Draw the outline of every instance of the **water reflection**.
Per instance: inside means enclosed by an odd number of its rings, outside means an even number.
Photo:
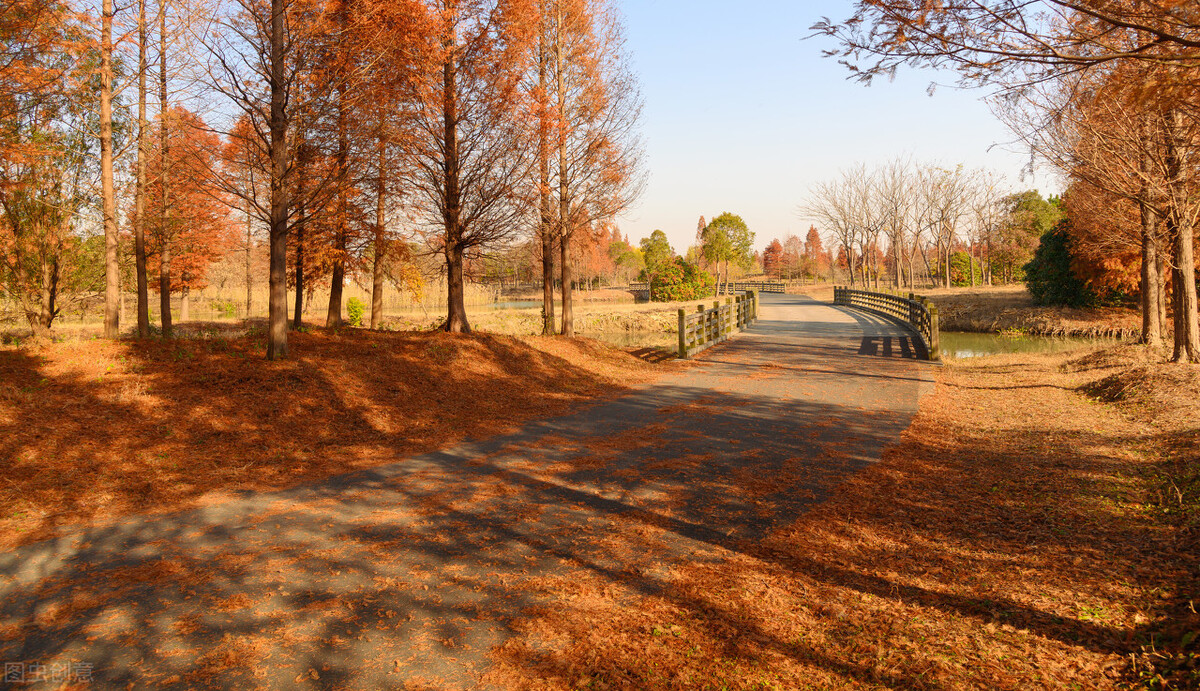
[[[989,333],[940,332],[940,346],[943,357],[953,359],[979,357],[997,354],[1022,353],[1055,353],[1113,344],[1114,339],[1040,336],[1011,336]]]

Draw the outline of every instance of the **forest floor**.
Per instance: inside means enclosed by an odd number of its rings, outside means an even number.
[[[668,361],[657,364],[590,340],[565,341],[553,338],[306,328],[289,336],[292,357],[282,362],[265,362],[263,336],[222,334],[224,325],[191,323],[180,331],[190,336],[170,341],[71,339],[61,342],[33,339],[0,348],[0,507],[0,549],[54,536],[59,528],[103,524],[135,513],[164,512],[223,500],[238,492],[276,490],[451,445],[464,439],[487,437],[514,430],[527,420],[557,415],[584,404],[611,397],[686,364]]]

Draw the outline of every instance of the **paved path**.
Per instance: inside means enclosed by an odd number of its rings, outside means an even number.
[[[718,558],[750,547],[768,529],[789,522],[831,492],[842,478],[876,460],[907,426],[930,379],[929,365],[904,356],[903,331],[880,319],[795,296],[764,295],[761,319],[751,330],[698,356],[699,364],[647,388],[569,416],[532,423],[513,435],[469,443],[281,493],[260,494],[172,515],[130,520],[118,526],[33,545],[0,557],[0,660],[43,663],[45,676],[71,662],[104,686],[141,687],[412,688],[474,687],[487,667],[487,652],[512,635],[512,625],[530,607],[556,604],[555,581],[583,571],[648,591],[661,587],[663,570],[680,561]]]

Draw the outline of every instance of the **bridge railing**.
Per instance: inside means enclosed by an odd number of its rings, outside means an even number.
[[[732,295],[752,290],[758,293],[786,293],[786,287],[783,281],[737,281],[717,286],[717,294]],[[649,284],[645,282],[632,282],[628,284],[627,290],[639,296],[649,298],[650,290]]]
[[[758,319],[758,292],[751,290],[743,294],[713,301],[711,308],[701,303],[695,312],[689,312],[684,308],[678,309],[678,354],[680,358],[687,358],[715,344],[728,339]]]
[[[763,281],[735,281],[734,285],[736,290],[741,291],[753,290],[760,293],[785,293],[785,284],[781,281],[765,280]]]
[[[852,307],[877,314],[905,326],[922,338],[930,361],[940,360],[939,329],[938,309],[928,298],[909,293],[907,297],[897,294],[859,290],[851,288],[834,286],[834,304]]]

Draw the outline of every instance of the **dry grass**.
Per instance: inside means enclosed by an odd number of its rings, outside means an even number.
[[[832,500],[763,539],[666,573],[656,588],[634,588],[574,573],[567,602],[518,623],[519,636],[496,652],[492,681],[510,688],[686,689],[901,688],[937,689],[1122,688],[1128,684],[1191,689],[1199,682],[1187,632],[1200,628],[1195,616],[1185,620],[1197,558],[1173,518],[1159,511],[1158,486],[1169,449],[1156,422],[1171,418],[1173,433],[1196,436],[1195,409],[1200,393],[1195,372],[1148,365],[1135,347],[1081,355],[1011,355],[949,364],[902,441],[876,465],[841,485]],[[1089,394],[1099,382],[1124,375],[1145,382],[1113,405]],[[643,527],[630,521],[621,527],[630,542]],[[1134,393],[1166,390],[1156,384],[1170,380],[1178,385],[1163,395]]]
[[[679,364],[655,365],[592,341],[433,333],[375,333],[361,330],[321,331],[291,334],[292,360],[264,362],[262,338],[246,337],[144,342],[83,340],[0,348],[0,505],[0,547],[6,548],[48,537],[71,524],[102,523],[133,513],[169,510],[219,500],[236,491],[277,489],[383,463],[474,437],[487,437],[515,429],[528,419],[555,415],[653,379]]]
[[[1136,339],[1140,334],[1141,326],[1139,314],[1135,309],[1115,307],[1081,308],[1036,306],[1023,285],[989,287],[938,289],[920,291],[938,305],[941,328],[948,331],[987,332],[1013,331],[1037,335]]]

